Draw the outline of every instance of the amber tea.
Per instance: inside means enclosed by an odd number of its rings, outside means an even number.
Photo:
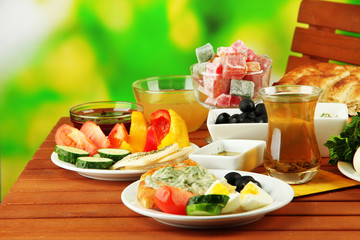
[[[321,159],[314,129],[314,114],[317,102],[321,89],[319,93],[309,92],[312,87],[306,86],[301,92],[301,87],[297,86],[288,86],[289,89],[279,91],[281,86],[277,86],[275,92],[268,92],[265,96],[263,93],[262,97],[267,111],[269,124],[268,129],[267,146],[264,154],[264,165],[269,175],[279,178],[289,183],[294,184],[303,183],[311,180],[319,168],[321,163]],[[304,90],[308,90],[303,93]]]

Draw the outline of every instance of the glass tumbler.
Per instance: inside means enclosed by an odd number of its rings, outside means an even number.
[[[315,134],[314,123],[314,115],[317,102],[322,90],[316,87],[300,85],[279,85],[260,89],[259,93],[262,98],[266,108],[268,116],[268,130],[267,145],[264,154],[264,166],[268,174],[284,181],[290,184],[301,184],[310,181],[316,174],[321,164],[321,158]]]

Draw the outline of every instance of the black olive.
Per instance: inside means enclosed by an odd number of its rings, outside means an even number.
[[[258,117],[262,115],[266,115],[267,114],[266,111],[265,105],[262,103],[258,103],[256,106],[254,111],[256,116]]]
[[[241,175],[239,173],[235,172],[231,172],[227,173],[224,177],[226,179],[229,184],[235,186],[235,184],[236,180],[241,178]]]
[[[256,118],[256,122],[261,123],[267,123],[268,121],[267,115],[265,114],[266,115],[262,115]]]
[[[228,113],[224,112],[224,113],[219,114],[215,122],[215,124],[218,124],[229,123],[230,115]]]
[[[236,191],[240,192],[245,186],[247,183],[251,181],[252,182],[258,186],[261,187],[261,184],[257,181],[251,176],[243,176],[239,179],[238,179],[235,181]]]
[[[239,104],[239,109],[243,112],[253,112],[255,109],[255,105],[253,101],[249,98],[244,98],[244,100],[243,98]]]
[[[242,121],[242,117],[241,119],[240,114],[232,114],[234,115],[230,116],[229,123],[241,123]]]
[[[254,119],[255,117],[255,113],[253,112],[243,112],[240,114],[240,118],[243,120],[248,119]]]

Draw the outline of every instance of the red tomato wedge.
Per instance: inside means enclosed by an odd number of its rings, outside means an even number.
[[[80,131],[84,133],[98,148],[109,148],[110,146],[110,142],[109,140],[98,125],[92,121],[86,121],[82,126],[80,129]]]
[[[57,145],[61,145],[73,147],[77,148],[82,149],[89,152],[91,156],[96,153],[97,153],[97,146],[83,133],[77,129],[67,124],[62,124],[57,130],[55,134],[55,140]]]
[[[112,148],[120,148],[123,141],[128,141],[129,136],[124,124],[122,123],[117,123],[112,129],[108,136],[108,138],[110,142]]]
[[[153,126],[154,126],[155,133],[159,142],[160,143],[163,138],[169,133],[170,126],[170,122],[171,120],[170,115],[168,111],[163,109],[161,109],[154,112],[152,113],[150,117],[150,125]]]
[[[144,152],[148,152],[153,150],[157,150],[157,146],[160,144],[155,133],[155,128],[154,126],[150,126],[148,129],[147,133],[145,146],[144,148]]]
[[[188,201],[194,194],[183,189],[177,187],[167,186],[162,186],[156,191],[154,200],[155,204],[155,206],[164,212],[174,214],[186,215],[186,206]]]

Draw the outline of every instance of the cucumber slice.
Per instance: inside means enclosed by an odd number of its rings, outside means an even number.
[[[75,166],[79,168],[94,169],[109,169],[114,163],[115,162],[111,159],[107,158],[89,157],[80,157],[78,158],[77,158]]]
[[[217,204],[223,207],[225,207],[227,203],[230,198],[228,195],[214,194],[209,194],[205,195],[199,195],[191,197],[188,202],[187,205],[191,205],[204,203]]]
[[[120,160],[131,153],[130,151],[124,149],[108,148],[104,148],[102,149],[98,149],[98,154],[99,152],[100,157],[107,158],[109,158],[115,161],[119,161]]]
[[[207,216],[220,215],[221,212],[223,208],[223,206],[219,204],[209,203],[199,203],[197,204],[187,205],[186,207],[186,211],[187,215],[198,216]]]
[[[90,154],[90,153],[84,150],[72,147],[60,145],[56,145],[55,148],[55,153],[57,153],[59,159],[65,162],[69,162],[70,163],[75,164],[76,160],[78,157],[82,157],[89,156]]]

